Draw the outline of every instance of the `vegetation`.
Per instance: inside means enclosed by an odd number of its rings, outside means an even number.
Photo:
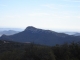
[[[72,42],[73,43],[69,44],[66,43],[62,45],[58,45],[58,44],[55,46],[50,47],[52,46],[45,46],[33,44],[28,43],[30,44],[24,43],[20,43],[7,41],[9,42],[7,43],[8,42],[4,43],[5,42],[0,40],[0,60],[80,60],[80,43],[76,43]]]

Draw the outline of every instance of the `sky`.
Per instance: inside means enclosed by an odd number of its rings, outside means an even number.
[[[58,29],[63,30],[67,31],[65,30],[74,31],[80,31],[80,0],[0,0],[0,27],[3,28],[1,27],[6,28],[26,28],[28,26],[33,26],[39,28],[50,29],[52,29],[55,30],[53,29],[60,30]]]

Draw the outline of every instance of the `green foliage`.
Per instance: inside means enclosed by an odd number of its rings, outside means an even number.
[[[56,44],[58,45],[52,47],[48,46],[46,46],[31,44],[19,43],[13,42],[7,43],[3,43],[3,41],[0,41],[0,60],[80,60],[80,44],[79,43],[75,43],[73,42],[70,44],[64,43],[66,44],[60,45]]]
[[[1,54],[0,59],[3,60],[21,60],[19,59],[20,57],[19,55],[18,57],[18,52],[14,51],[13,52],[9,51],[7,52],[5,52]]]
[[[52,50],[47,47],[42,47],[40,46],[36,47],[38,46],[34,46],[30,48],[26,48],[26,50],[25,54],[23,58],[25,58],[22,60],[28,60],[26,59],[31,60],[55,60],[55,57],[52,51]]]
[[[56,55],[56,60],[80,60],[80,44],[78,43],[74,43],[74,42],[70,44],[64,44],[59,46],[59,45],[52,47],[52,49],[54,53],[55,57]]]

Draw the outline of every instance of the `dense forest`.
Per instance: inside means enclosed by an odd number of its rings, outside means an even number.
[[[70,44],[64,43],[66,44],[60,45],[56,44],[55,46],[45,46],[32,43],[21,43],[9,41],[0,40],[0,60],[80,60],[80,43],[77,43],[73,42]]]

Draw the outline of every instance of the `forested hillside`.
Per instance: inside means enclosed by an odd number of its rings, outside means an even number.
[[[10,41],[0,40],[0,60],[80,60],[80,43],[76,43],[72,42],[73,43],[69,44],[66,43],[62,45],[58,45],[58,44],[54,46],[49,46],[37,45],[33,43],[22,43],[14,42]]]

